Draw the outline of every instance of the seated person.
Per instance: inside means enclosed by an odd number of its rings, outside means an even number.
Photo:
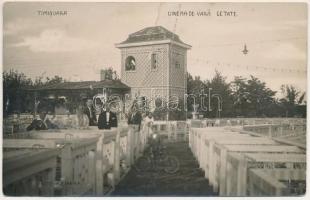
[[[85,115],[85,111],[83,106],[81,105],[79,105],[76,111],[76,118],[77,124],[75,124],[76,129],[77,128],[84,129],[89,127],[87,126],[91,126],[89,125],[93,123],[90,122],[90,119],[86,113]]]
[[[47,117],[47,113],[44,111],[43,111],[39,113],[39,118],[35,118],[32,122],[27,128],[26,130],[28,131],[35,130],[41,130],[54,129],[58,129],[58,126],[52,123]]]

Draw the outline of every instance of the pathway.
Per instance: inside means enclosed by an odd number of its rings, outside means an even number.
[[[161,172],[148,172],[141,174],[132,169],[128,173],[117,186],[111,196],[217,196],[219,195],[212,192],[212,187],[208,185],[208,180],[204,178],[204,173],[199,167],[198,163],[195,159],[189,147],[188,146],[188,142],[179,142],[175,143],[171,143],[167,144],[167,151],[172,155],[176,156],[179,160],[180,164],[180,168],[177,173],[172,175]]]

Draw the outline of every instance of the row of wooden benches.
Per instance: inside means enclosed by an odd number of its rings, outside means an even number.
[[[128,126],[110,130],[100,130],[96,129],[82,130],[77,129],[50,131],[35,131],[28,133],[19,133],[19,138],[11,137],[3,139],[3,183],[4,193],[8,195],[53,196],[57,195],[62,196],[103,195],[113,190],[116,185],[143,151],[146,144],[147,131],[143,130],[139,131],[136,125]]]
[[[219,127],[208,127],[206,128],[191,128],[189,135],[189,145],[200,166],[205,171],[205,176],[213,187],[214,192],[219,192],[219,196],[274,196],[304,194],[305,192],[306,166],[306,158],[305,151],[295,146],[281,144],[268,137],[257,137],[238,132],[234,132],[227,128]]]
[[[217,126],[215,127],[222,126],[247,126],[247,125],[251,126],[272,124],[275,125],[296,125],[296,129],[299,126],[301,126],[306,124],[306,119],[304,118],[217,118],[215,119],[195,119],[189,120],[191,124],[195,127],[210,127]]]

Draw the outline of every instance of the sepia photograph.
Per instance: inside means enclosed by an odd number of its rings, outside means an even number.
[[[2,160],[2,197],[302,197],[306,196],[307,146],[307,128],[308,4],[303,2],[99,2],[10,1],[2,3]]]

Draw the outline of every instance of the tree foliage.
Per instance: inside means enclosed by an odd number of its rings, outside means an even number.
[[[297,110],[298,110],[297,107],[302,104],[305,103],[304,100],[305,96],[305,92],[301,93],[298,89],[291,85],[282,85],[281,87],[281,91],[284,96],[284,97],[280,99],[281,105],[282,103],[284,110],[285,108],[285,115],[289,117],[291,117],[295,115]]]
[[[23,73],[19,72],[15,70],[8,71],[3,71],[3,97],[4,95],[3,101],[4,115],[11,113],[28,112],[32,112],[34,105],[33,98],[27,89],[34,87],[54,84],[64,82],[66,81],[63,78],[57,75],[51,78],[47,77],[45,78],[42,76],[38,77],[34,80],[29,78]]]
[[[286,85],[281,87],[281,90],[285,97],[281,99],[275,98],[276,92],[267,87],[266,83],[253,76],[247,78],[239,76],[236,76],[232,82],[227,82],[225,77],[218,71],[215,71],[214,77],[209,80],[203,80],[198,76],[194,78],[189,74],[187,76],[187,93],[197,95],[201,94],[201,88],[204,88],[205,94],[208,94],[208,90],[211,89],[211,111],[209,107],[207,111],[201,109],[201,105],[199,106],[200,110],[200,114],[202,114],[206,117],[219,117],[218,110],[218,104],[217,100],[213,95],[218,94],[222,100],[222,104],[221,117],[277,117],[286,117],[284,116],[292,117],[298,115],[306,116],[304,115],[306,107],[298,106],[304,103],[305,105],[305,92],[298,91],[295,87]],[[189,111],[193,111],[191,108],[193,104],[193,98],[188,98],[187,100]]]
[[[249,80],[239,77],[235,77],[235,79],[232,83],[233,87],[233,92],[232,94],[234,98],[235,111],[238,115],[255,116],[266,116],[269,109],[267,111],[268,106],[274,102],[274,95],[277,93],[266,87],[266,83],[259,80],[259,79],[251,75]]]
[[[219,99],[215,96],[212,97],[212,93],[214,95],[220,96],[222,103],[221,110],[221,115],[226,116],[233,116],[232,109],[233,100],[231,94],[231,90],[230,83],[226,83],[226,77],[223,76],[220,72],[216,70],[215,73],[214,77],[209,81],[205,81],[205,85],[207,89],[212,88],[211,93],[211,110],[209,116],[214,117],[218,117],[218,112],[217,114],[218,107],[218,103]]]

